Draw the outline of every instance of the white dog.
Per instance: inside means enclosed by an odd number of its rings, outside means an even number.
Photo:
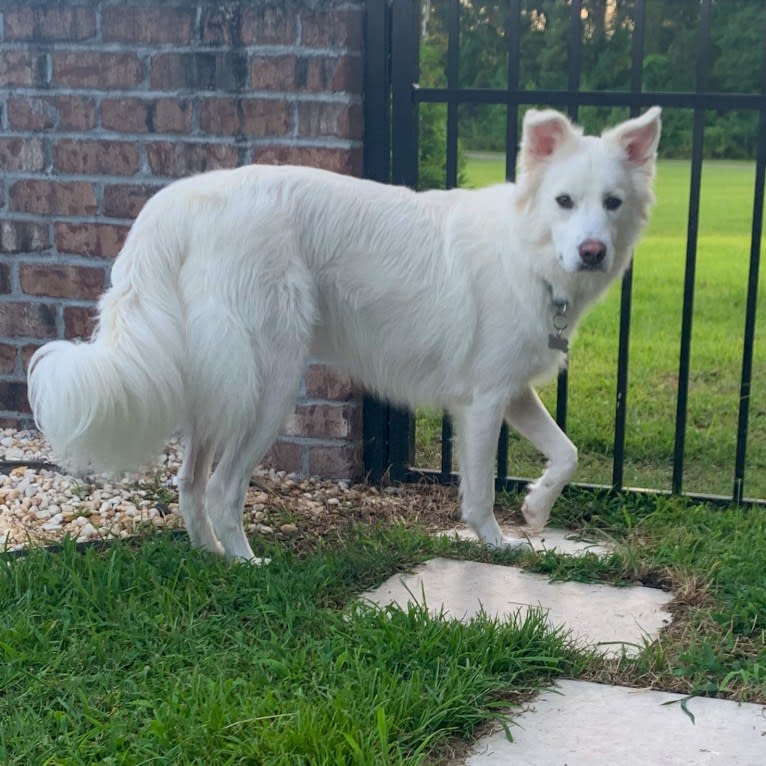
[[[447,409],[455,424],[461,476],[462,516],[486,545],[497,546],[518,542],[504,537],[493,513],[493,458],[504,419],[549,458],[549,466],[527,495],[522,511],[530,525],[543,527],[552,505],[576,468],[577,452],[540,403],[531,385],[554,374],[565,362],[566,342],[588,306],[624,273],[653,201],[652,187],[661,113],[657,107],[596,137],[587,137],[558,112],[528,110],[524,119],[518,183],[475,190],[417,192],[308,168],[253,166],[217,171],[176,182],[159,192],[141,211],[112,270],[112,286],[100,301],[99,325],[89,343],[53,341],[33,355],[29,377],[30,399],[37,423],[67,467],[120,472],[146,464],[175,432],[183,435],[186,456],[179,476],[180,508],[193,544],[235,558],[253,558],[242,524],[242,507],[251,472],[271,444],[293,403],[307,356],[318,355],[339,366],[369,390],[402,406],[432,405]]]

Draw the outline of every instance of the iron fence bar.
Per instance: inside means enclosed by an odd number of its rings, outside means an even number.
[[[621,288],[615,409],[614,426],[612,485],[615,490],[621,489],[624,482],[624,473],[629,367],[630,332],[632,305],[633,266],[631,262],[623,278]],[[631,93],[640,94],[642,87],[645,23],[645,0],[637,0],[634,10],[633,20],[634,24],[631,45]],[[635,105],[630,108],[631,117],[636,117],[640,109]]]
[[[450,0],[448,16],[447,80],[448,88],[459,88],[459,51],[460,29],[460,0]],[[449,190],[457,186],[458,156],[458,105],[455,101],[447,104],[447,150],[446,173],[446,185]]]
[[[580,106],[604,106],[629,108],[635,105],[642,109],[655,105],[670,108],[758,111],[766,107],[766,94],[724,93],[710,91],[690,92],[686,91],[670,92],[644,91],[638,96],[628,91],[583,91],[573,94],[566,90],[525,90],[514,96],[518,103],[531,105],[545,103],[558,108],[566,108],[574,98]],[[453,100],[457,103],[492,104],[505,104],[509,100],[506,89],[482,88],[423,88],[416,85],[414,97],[418,103],[445,103]]]
[[[744,493],[744,481],[745,475],[753,356],[754,351],[760,257],[760,243],[763,224],[764,188],[764,173],[766,169],[766,113],[761,113],[759,124],[758,156],[756,166],[756,172],[750,256],[747,297],[739,403],[733,496],[734,502],[741,503]]]
[[[696,108],[694,114],[689,206],[686,253],[680,351],[679,358],[672,487],[674,493],[682,493],[690,367],[697,246],[703,153],[705,112],[702,108]],[[696,70],[696,85],[698,90],[704,90],[706,80],[710,21],[710,0],[703,0],[700,9],[700,26]]]
[[[508,48],[508,60],[506,102],[506,158],[505,177],[507,181],[515,181],[516,165],[519,141],[518,120],[518,99],[520,76],[521,48],[521,0],[509,0],[506,33]],[[497,459],[496,484],[498,488],[504,485],[508,473],[509,451],[509,426],[504,422],[501,428],[498,442]]]
[[[366,94],[364,102],[365,136],[363,147],[364,177],[381,182],[389,182],[391,170],[390,151],[390,60],[389,56],[390,34],[390,6],[385,2],[367,3],[364,23],[365,47],[364,88]]]
[[[396,150],[392,152],[391,165],[391,180],[393,184],[416,188],[418,177],[418,103],[414,96],[414,86],[419,76],[420,5],[409,0],[393,0],[391,8],[391,34],[392,38],[391,59],[391,141]],[[408,410],[391,407],[389,417],[389,453],[388,458],[391,480],[401,481],[414,459],[414,427],[412,413]]]
[[[447,79],[448,88],[459,88],[460,6],[460,0],[450,0],[448,15]],[[447,106],[447,136],[446,185],[448,189],[455,188],[458,183],[458,105],[450,102]],[[453,431],[451,419],[448,414],[444,413],[442,419],[441,448],[441,469],[444,474],[449,474],[452,470],[453,456],[452,452],[453,448],[452,441]]]
[[[365,138],[363,152],[363,171],[366,178],[386,183],[391,180],[390,107],[390,5],[386,2],[367,3],[364,24],[365,52],[364,86],[366,97],[364,102]],[[367,395],[363,404],[363,457],[365,469],[371,481],[378,482],[383,479],[388,469],[390,405]]]
[[[766,110],[761,110],[759,119],[750,254],[741,375],[734,477],[733,500],[741,504],[744,493],[752,371],[752,365],[754,352],[761,244],[763,225],[764,189],[766,170]],[[762,37],[761,93],[766,89],[766,22]]]
[[[517,155],[519,140],[518,122],[521,49],[521,0],[509,0],[509,7],[506,33],[508,44],[508,59],[507,88],[505,92],[506,114],[506,167],[505,174],[506,180],[511,181],[515,180]]]
[[[581,0],[572,0],[571,5],[567,45],[568,55],[568,77],[567,90],[570,96],[576,95],[579,90],[581,76],[582,58],[582,4]],[[568,367],[564,367],[558,372],[556,398],[556,422],[562,430],[566,431],[566,427],[568,403]],[[567,105],[570,118],[576,121],[578,114],[578,102],[571,97]]]

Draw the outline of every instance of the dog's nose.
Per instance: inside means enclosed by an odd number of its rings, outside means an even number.
[[[589,239],[579,245],[579,254],[584,267],[587,269],[594,269],[600,267],[606,256],[607,250],[606,246],[601,240]]]

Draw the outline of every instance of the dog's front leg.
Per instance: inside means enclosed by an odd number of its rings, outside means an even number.
[[[504,536],[493,512],[495,493],[494,487],[495,463],[498,437],[503,418],[504,404],[497,402],[477,402],[465,407],[456,408],[451,412],[456,428],[456,439],[460,469],[460,486],[462,518],[486,545],[494,547],[525,545],[525,541]]]
[[[535,391],[531,388],[511,400],[506,410],[506,421],[548,458],[548,465],[540,478],[530,486],[530,491],[525,500],[522,511],[527,523],[535,529],[541,529],[547,523],[552,506],[569,480],[573,477],[577,466],[577,449],[555,422],[543,405]]]

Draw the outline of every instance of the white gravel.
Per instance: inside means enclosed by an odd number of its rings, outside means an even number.
[[[170,446],[153,472],[121,481],[96,476],[77,478],[55,470],[55,459],[48,446],[36,431],[17,431],[7,429],[0,431],[0,459],[4,471],[0,475],[0,549],[15,550],[31,543],[50,544],[68,536],[80,541],[131,536],[148,524],[156,526],[177,526],[181,523],[176,503],[162,503],[163,495],[167,495],[181,461],[181,454],[177,445]]]
[[[179,444],[171,444],[153,470],[143,475],[119,481],[104,476],[74,477],[56,469],[55,456],[37,431],[0,430],[0,550],[18,550],[30,544],[55,544],[67,536],[81,542],[103,539],[131,537],[152,528],[182,528],[174,480],[182,458]],[[447,489],[418,487],[378,489],[372,486],[294,476],[270,468],[258,467],[254,473],[245,509],[245,523],[248,533],[267,537],[288,538],[297,535],[321,535],[347,523],[414,520],[439,528],[457,515],[456,493]]]

